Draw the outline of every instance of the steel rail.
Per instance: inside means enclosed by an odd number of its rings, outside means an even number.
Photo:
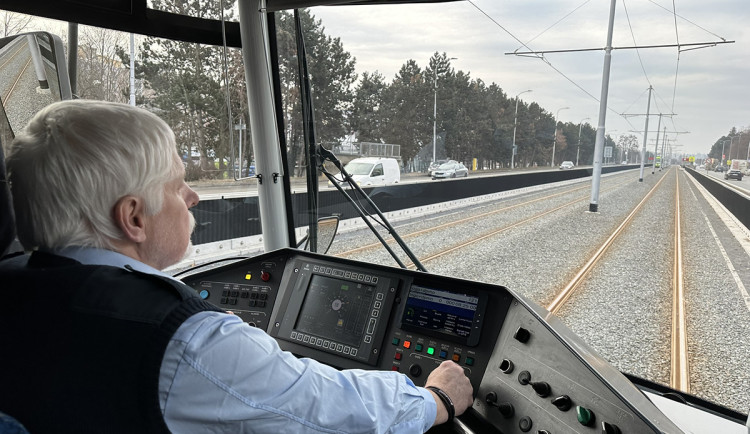
[[[679,171],[675,171],[676,186],[675,190],[674,247],[674,262],[673,266],[672,293],[673,301],[671,335],[671,355],[670,386],[675,389],[686,393],[690,392],[687,336],[687,331],[683,280],[682,257],[679,181]]]
[[[546,308],[552,313],[556,314],[569,298],[585,279],[585,278],[591,271],[596,263],[602,258],[604,254],[617,238],[630,223],[638,212],[650,198],[666,177],[662,177],[643,199],[615,230],[599,248],[589,260],[577,273],[573,278],[560,292]]]

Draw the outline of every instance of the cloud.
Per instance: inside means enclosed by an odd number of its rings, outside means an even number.
[[[606,42],[609,2],[572,0],[515,0],[499,2],[495,0],[475,0],[427,5],[321,7],[312,9],[332,36],[341,37],[344,48],[356,56],[358,72],[379,70],[387,79],[391,79],[408,58],[425,67],[430,56],[437,51],[459,59],[453,61],[454,67],[488,83],[496,82],[510,95],[532,88],[534,93],[524,95],[524,101],[535,101],[551,113],[564,106],[572,107],[560,113],[561,120],[575,122],[589,116],[596,125],[604,59],[604,51],[544,55],[565,77],[539,60],[504,54],[523,46],[514,37],[529,44],[534,50],[556,50],[603,47]],[[696,0],[677,2],[677,29],[670,1],[651,0],[639,2],[617,2],[613,43],[616,47],[665,44],[701,42],[729,39],[736,43],[678,53],[676,48],[613,50],[612,61],[606,129],[620,133],[644,127],[645,117],[624,119],[616,114],[628,110],[634,113],[645,113],[648,86],[655,86],[650,113],[670,112],[674,101],[674,122],[666,122],[669,128],[691,133],[675,136],[687,152],[707,152],[715,140],[734,126],[750,125],[750,87],[746,84],[750,71],[750,2],[743,0],[708,2]],[[650,121],[650,129],[656,130],[657,116]]]

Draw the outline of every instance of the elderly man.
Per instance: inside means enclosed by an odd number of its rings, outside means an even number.
[[[0,409],[21,421],[32,433],[55,432],[421,432],[464,412],[472,401],[472,388],[459,365],[446,361],[427,378],[427,385],[437,389],[418,388],[399,372],[341,371],[283,352],[271,337],[198,298],[191,289],[159,271],[183,258],[194,223],[189,208],[197,204],[199,196],[183,181],[184,169],[177,152],[174,136],[168,126],[151,112],[121,104],[89,101],[68,101],[54,104],[39,112],[13,143],[7,162],[20,242],[33,252],[25,265],[0,266],[2,302],[0,306]]]

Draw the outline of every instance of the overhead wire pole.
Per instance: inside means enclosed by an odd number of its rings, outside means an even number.
[[[639,182],[643,182],[643,173],[644,173],[646,150],[647,142],[648,126],[650,114],[650,108],[651,94],[653,89],[652,86],[649,86],[649,92],[647,108],[646,115],[644,135],[643,144],[641,152],[641,160],[640,169]]]
[[[661,121],[662,115],[663,114],[659,113],[658,123],[656,135],[656,140],[654,154],[654,163],[652,166],[652,174],[656,173],[655,172],[655,168],[656,160],[658,154],[659,136],[659,132],[661,129]],[[660,165],[660,170],[661,168],[661,163]]]
[[[611,0],[608,29],[607,42],[604,61],[598,123],[594,153],[592,180],[592,189],[589,210],[591,212],[598,212],[598,201],[601,178],[603,151],[603,147],[605,139],[605,127],[611,59],[613,32],[616,0]]]

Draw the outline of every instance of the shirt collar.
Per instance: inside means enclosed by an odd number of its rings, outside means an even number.
[[[114,251],[104,249],[89,247],[72,246],[64,248],[53,250],[50,253],[75,260],[85,265],[106,265],[126,269],[126,267],[143,273],[157,275],[177,280],[172,276],[134,259]]]

